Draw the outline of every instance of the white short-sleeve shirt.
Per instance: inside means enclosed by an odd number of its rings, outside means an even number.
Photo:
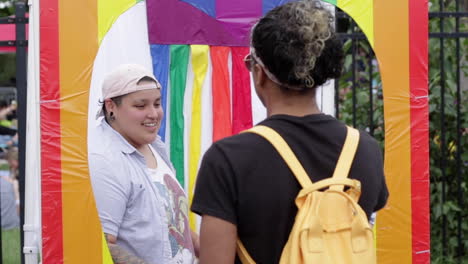
[[[151,148],[157,160],[158,168],[154,171],[147,168],[144,157],[117,132],[108,125],[103,119],[96,134],[100,137],[89,149],[89,166],[96,204],[104,233],[116,236],[118,245],[149,263],[193,263],[195,258],[188,221],[188,205],[186,195],[174,177],[174,173],[163,144],[159,138],[151,144]]]

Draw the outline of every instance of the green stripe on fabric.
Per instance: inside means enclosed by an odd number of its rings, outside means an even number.
[[[337,0],[324,0],[322,1],[327,2],[336,6],[337,4]]]
[[[170,158],[176,170],[176,177],[181,186],[185,186],[184,181],[184,119],[183,115],[184,97],[186,82],[189,53],[190,49],[188,45],[171,45],[170,48],[170,119]]]

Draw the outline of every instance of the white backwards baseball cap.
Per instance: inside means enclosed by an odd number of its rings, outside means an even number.
[[[122,64],[117,68],[105,77],[102,87],[102,103],[104,100],[128,94],[134,92],[143,90],[154,89],[161,89],[161,85],[152,73],[142,66],[137,64]],[[101,106],[95,118],[97,118],[104,115],[103,111]],[[155,82],[149,82],[139,83],[144,78],[149,78]]]

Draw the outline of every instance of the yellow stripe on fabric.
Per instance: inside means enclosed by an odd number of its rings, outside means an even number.
[[[111,255],[108,246],[107,241],[106,241],[104,233],[102,233],[102,263],[105,264],[113,264],[112,256]]]
[[[97,0],[83,0],[79,1],[59,1],[59,38],[60,48],[59,52],[60,64],[60,98],[61,156],[62,174],[63,250],[63,263],[69,264],[96,263],[102,263],[102,232],[96,208],[88,170],[87,134],[89,89],[91,81],[94,60],[98,50],[97,13]]]
[[[370,44],[374,48],[374,19],[373,0],[337,0],[337,6],[351,16],[361,29],[367,37]]]
[[[410,122],[410,96],[409,61],[409,11],[408,0],[396,0],[392,1],[374,1],[374,23],[375,51],[379,64],[383,84],[385,135],[385,174],[390,195],[386,208],[379,212],[377,230],[378,263],[386,264],[401,263],[412,263],[412,222],[411,199],[411,159]]]
[[[192,66],[194,75],[194,79],[192,97],[192,110],[189,143],[189,184],[188,186],[189,202],[191,204],[193,197],[194,188],[199,164],[201,148],[201,115],[202,117],[201,108],[202,110],[201,103],[202,89],[208,66],[209,45],[191,45]],[[193,230],[197,230],[196,215],[190,212],[190,225]]]
[[[98,8],[98,39],[99,43],[100,43],[117,18],[124,12],[137,3],[139,1],[133,0],[99,0],[95,2],[97,2]]]

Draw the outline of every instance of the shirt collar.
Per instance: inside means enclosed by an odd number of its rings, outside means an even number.
[[[104,118],[102,118],[101,121],[100,125],[102,126],[105,131],[109,131],[111,136],[111,139],[117,148],[121,150],[122,152],[127,154],[131,154],[135,152],[138,152],[136,148],[129,143],[123,136],[110,126]]]

